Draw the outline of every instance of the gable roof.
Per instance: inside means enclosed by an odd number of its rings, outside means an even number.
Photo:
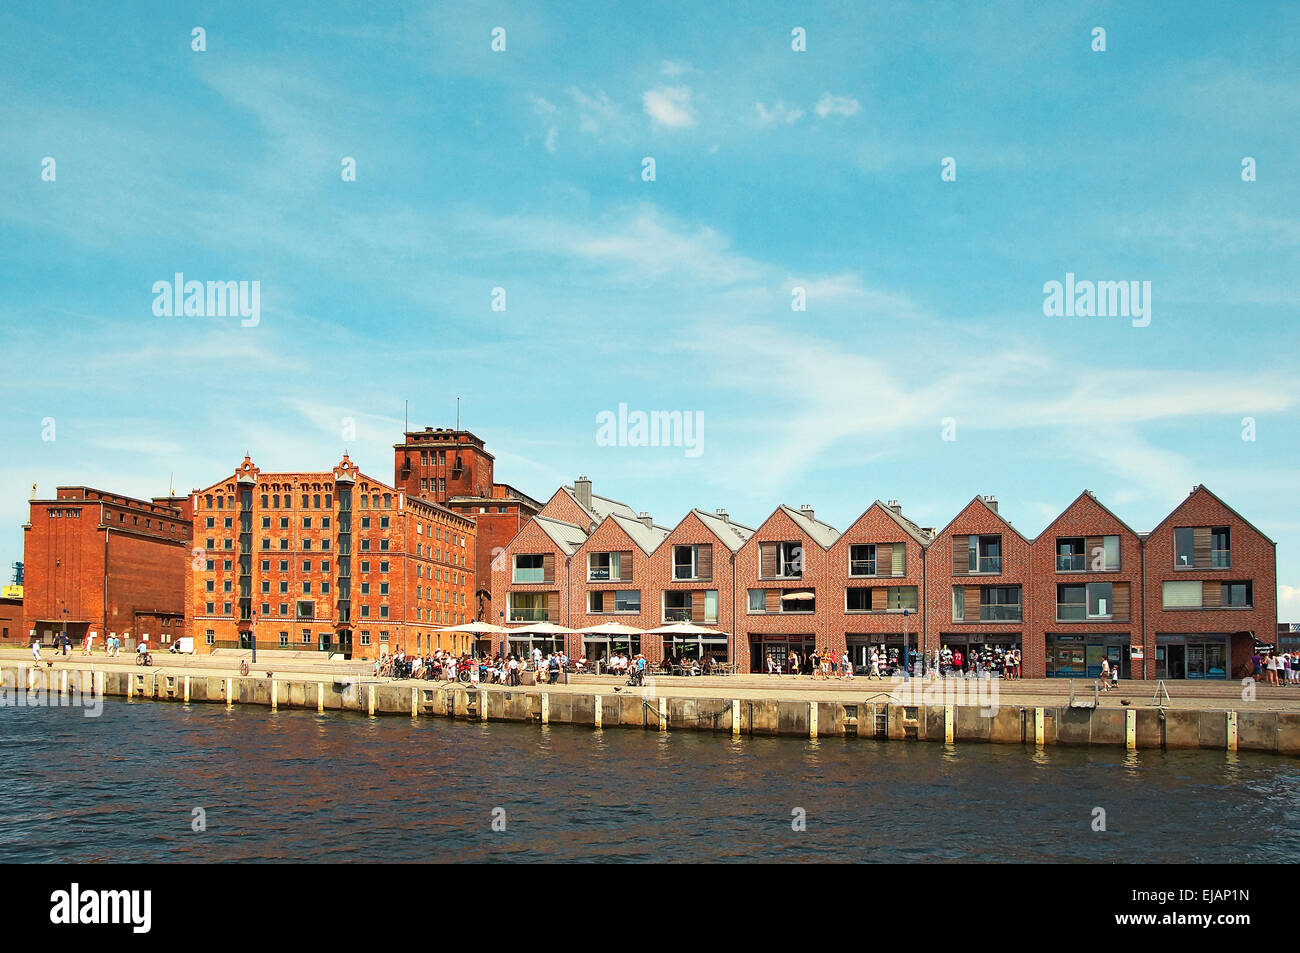
[[[868,512],[874,508],[879,508],[920,544],[924,547],[928,546],[934,539],[924,532],[920,526],[878,499],[865,511]]]
[[[1072,509],[1082,500],[1086,498],[1091,500],[1108,515],[1115,520],[1125,529],[1136,536],[1141,536],[1130,525],[1099,500],[1091,490],[1085,489],[1054,518],[1047,526],[1043,528],[1035,538],[1035,542],[1043,537]]]
[[[777,511],[782,511],[793,520],[802,531],[821,546],[824,550],[829,548],[841,535],[838,530],[828,524],[810,517],[801,511],[792,508],[785,504],[780,504]]]
[[[708,513],[698,508],[693,508],[690,512],[695,514],[700,521],[725,545],[734,553],[739,550],[748,539],[754,535],[755,529],[721,517],[714,513]]]
[[[625,503],[600,496],[592,493],[592,505],[588,507],[584,506],[578,499],[573,486],[562,486],[561,490],[567,494],[582,510],[592,517],[593,522],[601,522],[610,515],[619,515],[632,519],[637,519],[637,514],[630,506]]]
[[[657,525],[647,526],[638,519],[630,519],[619,514],[612,514],[606,519],[611,519],[649,556],[669,534],[671,530]]]
[[[572,524],[544,516],[537,515],[531,518],[556,544],[567,555],[571,556],[586,539],[587,535],[583,530]]]
[[[1276,542],[1269,537],[1205,486],[1198,484],[1185,499],[1181,502],[1146,535],[1152,536],[1174,517],[1197,493],[1204,492],[1230,513],[1249,527],[1272,545],[1276,547]]]
[[[936,541],[945,534],[951,527],[973,504],[978,503],[990,512],[1001,522],[1028,544],[1032,542],[1029,538],[1025,537],[1009,520],[992,507],[988,503],[982,496],[977,494],[971,501],[961,508],[951,521],[935,534]]]

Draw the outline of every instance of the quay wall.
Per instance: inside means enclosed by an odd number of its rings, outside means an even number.
[[[691,698],[604,690],[549,692],[543,688],[384,681],[358,676],[315,678],[308,676],[273,678],[231,675],[187,675],[151,669],[61,669],[52,673],[19,663],[0,663],[0,705],[87,705],[90,694],[139,700],[248,705],[272,708],[354,712],[372,716],[438,717],[585,727],[704,731],[736,736],[855,737],[949,743],[972,742],[1041,745],[1107,745],[1132,749],[1186,749],[1239,750],[1300,756],[1300,711],[1160,708],[1101,708],[955,705],[786,700],[766,698]]]

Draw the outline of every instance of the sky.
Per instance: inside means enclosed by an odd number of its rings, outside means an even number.
[[[461,424],[488,441],[498,478],[541,500],[576,477],[671,526],[695,505],[756,526],[780,504],[806,505],[843,530],[876,499],[897,499],[920,525],[942,527],[976,494],[993,495],[1018,530],[1033,537],[1086,487],[1138,531],[1150,529],[1201,483],[1278,542],[1279,619],[1300,621],[1300,390],[1296,358],[1299,273],[1300,6],[1293,3],[654,3],[313,3],[9,3],[0,12],[0,326],[8,349],[0,382],[0,560],[20,561],[27,498],[79,483],[144,497],[208,486],[232,472],[247,451],[263,470],[328,470],[346,450],[366,472],[389,482],[408,401],[411,428]],[[186,280],[258,283],[257,323],[223,314],[160,315],[154,287],[181,272]],[[1076,280],[1150,283],[1148,323],[1126,315],[1047,315],[1045,286]],[[682,412],[703,423],[692,446],[639,446],[636,431],[603,435],[597,421],[619,409]]]

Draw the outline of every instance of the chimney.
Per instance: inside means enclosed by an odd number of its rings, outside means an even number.
[[[928,537],[932,539],[936,536],[937,531],[937,527],[922,527],[922,533]]]
[[[994,513],[998,513],[998,502],[995,496],[990,495],[982,497],[983,500],[986,504]]]
[[[814,520],[814,511],[813,507],[807,504],[802,504],[799,511],[810,520]]]
[[[587,510],[591,510],[592,494],[592,481],[584,475],[580,475],[574,484],[574,495],[578,502]]]
[[[715,515],[725,523],[729,523],[729,515],[725,509],[726,508],[717,508],[715,511]]]
[[[641,511],[638,516],[639,521],[648,528],[653,528],[654,526],[652,516],[647,512]]]
[[[898,515],[902,516],[902,507],[898,500],[889,500],[886,505]]]

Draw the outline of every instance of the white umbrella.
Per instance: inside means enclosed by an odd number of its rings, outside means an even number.
[[[602,623],[577,630],[579,633],[618,636],[627,636],[643,634],[643,630],[620,623],[611,621]]]
[[[578,630],[548,622],[538,622],[507,630],[510,633],[550,635],[571,633]]]
[[[815,593],[811,592],[794,592],[781,595],[781,600],[788,600],[792,601],[799,600],[810,600],[815,598]]]
[[[453,632],[483,634],[498,634],[508,632],[506,628],[490,623],[479,621],[475,621],[467,624],[436,629],[440,632]]]
[[[718,636],[725,637],[730,634],[715,629],[686,622],[669,624],[654,629],[646,630],[646,634],[698,636]]]

